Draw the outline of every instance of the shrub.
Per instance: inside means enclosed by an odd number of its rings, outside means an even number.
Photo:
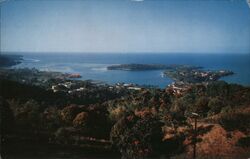
[[[73,121],[73,126],[77,128],[83,128],[85,125],[86,127],[86,125],[88,121],[89,116],[87,112],[82,112],[78,114],[77,115]]]
[[[155,157],[161,154],[166,153],[164,142],[162,141],[163,137],[163,133],[162,129],[163,123],[157,118],[153,116],[145,116],[144,118],[140,118],[134,115],[135,114],[131,114],[126,116],[121,119],[113,126],[110,137],[112,142],[119,150],[123,157],[124,158],[136,158]]]
[[[222,108],[220,113],[229,113],[233,111],[233,110],[232,106],[226,106]]]
[[[171,112],[181,114],[183,115],[185,111],[186,107],[185,109],[185,104],[182,99],[176,99],[173,103],[172,107],[170,109]]]
[[[62,109],[61,113],[59,114],[61,114],[61,118],[66,124],[71,125],[73,121],[77,114],[81,112],[81,108],[76,105],[72,105],[68,106]]]
[[[201,98],[198,98],[194,106],[193,111],[198,113],[203,116],[205,116],[208,111],[209,111],[208,102],[209,101],[207,97],[203,96],[199,97]]]
[[[210,110],[209,111],[211,115],[214,114],[216,114],[220,112],[223,106],[223,102],[218,98],[213,98],[209,100],[208,105],[208,106]]]
[[[89,136],[97,138],[102,138],[108,139],[109,137],[110,132],[111,128],[111,123],[108,117],[107,111],[105,106],[98,104],[94,104],[96,105],[90,105],[86,108],[82,108],[81,106],[76,112],[78,111],[78,110],[82,110],[81,112],[77,113],[71,123],[82,135]],[[71,112],[71,116],[70,114],[69,117],[73,117],[73,115],[75,112]]]
[[[119,107],[111,108],[109,110],[110,114],[109,112],[109,117],[111,121],[117,121],[123,116],[126,114],[126,108],[123,106],[117,106]]]
[[[246,131],[250,130],[250,115],[249,113],[241,112],[232,112],[224,114],[219,118],[219,122],[226,130],[231,131],[235,130]]]
[[[15,117],[17,125],[21,127],[19,128],[23,131],[27,131],[40,130],[41,128],[41,115],[42,117],[41,110],[41,105],[36,101],[32,99],[30,99],[24,104],[19,106],[15,111]]]
[[[42,120],[43,118],[42,123],[43,129],[45,129],[49,131],[53,131],[52,132],[58,129],[62,124],[60,117],[60,111],[55,107],[49,107],[45,109],[43,113]]]
[[[248,137],[243,137],[238,140],[237,145],[243,147],[250,147],[250,136],[246,136]]]

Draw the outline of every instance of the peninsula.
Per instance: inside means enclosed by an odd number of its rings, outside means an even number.
[[[187,65],[182,65],[172,64],[168,65],[160,64],[120,64],[118,65],[112,65],[107,67],[108,70],[115,70],[132,71],[142,71],[153,70],[157,70],[174,69],[180,68],[189,69],[198,69],[202,67],[198,67]]]
[[[122,64],[118,65],[112,65],[107,67],[108,70],[112,70],[133,71],[139,71],[160,70],[164,70],[163,75],[172,79],[176,82],[193,83],[198,83],[215,81],[222,77],[227,76],[234,74],[232,71],[228,70],[212,70],[214,71],[208,70],[204,70],[203,67],[198,66],[184,65],[171,64],[167,65],[161,64]]]

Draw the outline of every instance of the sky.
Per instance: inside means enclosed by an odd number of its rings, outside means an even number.
[[[1,52],[83,52],[91,53],[89,52],[138,53],[156,52],[162,53],[250,53],[250,9],[245,0],[71,0],[9,0],[1,1]]]

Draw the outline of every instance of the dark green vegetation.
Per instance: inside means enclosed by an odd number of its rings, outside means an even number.
[[[237,145],[243,147],[250,147],[250,136],[248,136],[246,137],[240,138],[238,141]]]
[[[0,67],[6,67],[15,65],[21,63],[22,59],[22,56],[18,55],[6,55],[2,54],[4,55],[0,55]]]
[[[13,73],[8,73],[2,70],[6,76],[1,76],[0,82],[1,138],[1,153],[3,156],[9,154],[8,143],[15,143],[32,144],[36,143],[62,146],[67,147],[79,148],[83,151],[89,150],[93,152],[119,152],[123,158],[169,157],[186,151],[184,141],[189,140],[193,133],[191,124],[189,120],[191,112],[197,112],[200,116],[200,120],[209,120],[222,126],[228,131],[239,130],[249,135],[250,128],[249,121],[250,113],[239,111],[249,107],[250,103],[250,88],[228,83],[222,81],[212,82],[208,84],[190,84],[177,93],[174,87],[167,87],[165,90],[152,88],[143,88],[139,90],[131,90],[124,87],[116,87],[103,84],[95,84],[90,81],[82,81],[70,80],[63,76],[56,73],[42,72],[35,70],[15,70],[20,78]],[[239,145],[247,146],[248,139],[239,140]],[[209,119],[215,116],[219,117],[215,120]]]
[[[108,66],[107,69],[110,70],[116,70],[133,71],[137,71],[154,70],[158,70],[171,69],[181,66],[179,65],[171,65],[155,64],[119,64],[121,65],[116,65]]]
[[[116,70],[133,71],[141,71],[152,70],[156,70],[173,69],[181,68],[185,69],[183,68],[192,69],[199,69],[202,67],[197,67],[186,65],[173,65],[175,64],[171,65],[157,64],[122,64],[118,65],[112,65],[107,67],[108,70]]]

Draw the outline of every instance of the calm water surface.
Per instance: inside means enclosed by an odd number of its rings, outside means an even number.
[[[133,83],[141,85],[154,85],[163,88],[172,82],[172,80],[162,76],[162,70],[146,71],[129,71],[107,70],[106,67],[113,64],[127,64],[131,63],[152,64],[184,64],[201,66],[205,69],[215,70],[220,69],[226,69],[234,71],[235,75],[221,78],[230,83],[236,83],[250,86],[250,54],[191,54],[187,53],[183,54],[159,54],[155,53],[149,54],[126,54],[94,53],[77,54],[67,53],[15,53],[24,55],[24,62],[14,67],[21,68],[26,68],[24,67],[32,68],[34,67],[41,70],[52,71],[57,71],[71,73],[79,73],[82,75],[82,79],[86,79],[99,80],[110,84],[114,84],[118,82]]]

